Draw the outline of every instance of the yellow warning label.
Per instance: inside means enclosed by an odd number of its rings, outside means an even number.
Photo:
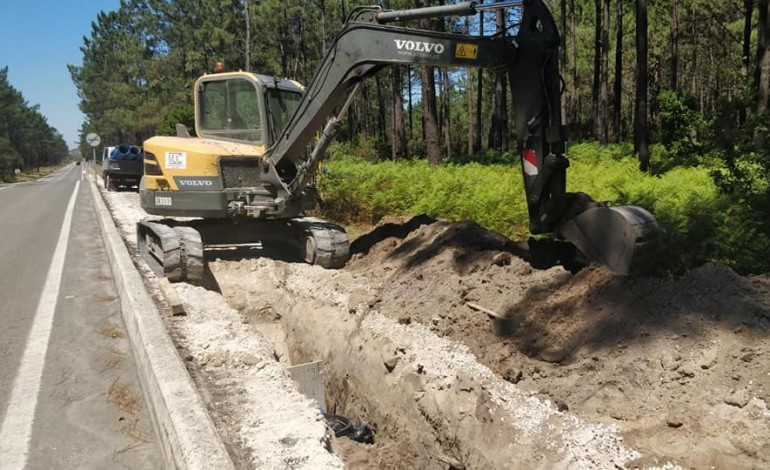
[[[459,43],[456,45],[455,56],[456,58],[467,59],[476,59],[478,51],[478,46],[473,44],[463,44]]]

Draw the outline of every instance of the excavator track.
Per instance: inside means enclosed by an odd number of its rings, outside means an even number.
[[[170,219],[158,220],[141,220],[137,226],[137,238],[141,256],[158,276],[165,277],[172,282],[186,282],[197,285],[202,283],[205,267],[204,246],[230,246],[235,247],[260,243],[264,245],[280,245],[289,255],[287,259],[294,261],[301,261],[331,269],[343,267],[349,259],[349,242],[344,227],[315,218],[296,218],[292,219],[250,220],[236,222],[226,219],[197,220],[182,222]]]
[[[345,265],[349,258],[349,242],[346,232],[341,226],[315,218],[299,218],[289,221],[292,226],[304,232],[304,243],[300,244],[302,258],[305,262],[332,269],[339,268]]]
[[[141,256],[156,275],[167,278],[172,282],[188,282],[192,284],[200,284],[203,278],[204,269],[203,246],[200,235],[194,228],[181,225],[177,222],[172,220],[150,220],[144,219],[137,224],[137,240]]]

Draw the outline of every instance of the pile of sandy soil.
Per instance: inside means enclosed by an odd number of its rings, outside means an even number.
[[[617,424],[627,444],[645,456],[631,466],[647,466],[669,461],[690,468],[768,468],[770,461],[770,283],[769,276],[740,277],[724,266],[708,264],[679,279],[621,278],[600,267],[589,267],[574,275],[557,266],[547,270],[533,269],[513,243],[471,222],[455,223],[439,222],[424,218],[387,220],[352,245],[354,254],[346,269],[367,277],[375,292],[370,301],[379,311],[404,323],[417,322],[429,326],[436,334],[467,345],[479,361],[522,389],[550,398],[560,408],[588,422]],[[497,319],[468,306],[472,304],[493,311],[505,319]]]

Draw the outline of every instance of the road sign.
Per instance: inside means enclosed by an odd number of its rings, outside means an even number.
[[[99,145],[100,143],[100,138],[98,134],[94,133],[89,133],[86,137],[86,141],[90,146],[95,147]]]

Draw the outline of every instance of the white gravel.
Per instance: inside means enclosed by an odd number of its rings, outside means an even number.
[[[395,344],[406,349],[411,361],[423,366],[424,373],[444,382],[447,387],[452,385],[460,375],[467,377],[473,382],[489,392],[494,403],[507,413],[507,417],[521,433],[522,438],[531,440],[535,438],[556,452],[566,452],[569,456],[567,460],[571,465],[577,465],[581,468],[616,468],[640,457],[639,453],[625,447],[616,427],[588,424],[558,411],[551,402],[522,391],[513,384],[501,379],[485,366],[480,364],[465,346],[456,344],[437,336],[426,327],[418,324],[403,325],[381,315],[369,315],[363,319],[362,326],[387,338]]]
[[[297,392],[287,372],[275,359],[273,346],[250,325],[244,323],[238,312],[228,306],[221,295],[202,288],[181,283],[173,285],[184,301],[187,316],[175,322],[175,327],[192,358],[217,380],[209,386],[228,398],[214,405],[215,412],[228,417],[228,425],[235,428],[251,468],[343,468],[341,461],[325,449],[331,448],[330,436],[315,403]]]

